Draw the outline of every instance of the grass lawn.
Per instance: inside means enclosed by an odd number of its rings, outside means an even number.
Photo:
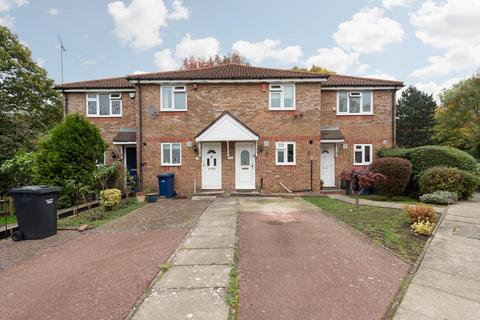
[[[8,215],[7,218],[7,224],[15,224],[17,223],[16,216],[14,215]],[[5,222],[5,216],[0,216],[0,226],[4,226]]]
[[[404,196],[393,196],[392,199],[388,199],[387,196],[375,194],[370,194],[372,195],[360,195],[359,198],[362,199],[376,201],[381,201],[396,202],[402,204],[415,204],[422,203],[416,199],[410,197]],[[355,197],[356,196],[350,195],[350,197],[354,199]]]
[[[123,199],[122,202],[110,211],[104,213],[102,217],[96,220],[92,220],[90,217],[93,210],[102,210],[99,208],[92,209],[88,211],[84,211],[77,215],[72,216],[62,219],[58,220],[58,228],[75,228],[88,223],[89,228],[94,228],[115,219],[127,214],[136,209],[142,207],[146,203],[138,203],[132,198],[128,199]]]
[[[384,208],[369,206],[360,206],[357,208],[353,205],[337,200],[324,197],[306,197],[305,200],[319,207],[329,214],[353,227],[377,243],[381,244],[413,264],[421,252],[426,242],[427,237],[421,236],[417,236],[411,231],[409,218],[402,210],[398,209]]]

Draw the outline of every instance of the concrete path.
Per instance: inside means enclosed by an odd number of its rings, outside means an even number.
[[[411,284],[398,309],[394,320],[408,320],[412,319],[423,320],[439,319],[444,320],[458,319],[467,320],[480,320],[480,194],[476,194],[472,201],[463,201],[451,206],[448,210],[444,219],[441,223]]]
[[[239,258],[240,288],[238,320],[281,320],[346,319],[364,320],[382,319],[410,266],[346,225],[325,214],[318,208],[301,199],[263,198],[240,198],[240,239]]]
[[[144,300],[134,312],[132,318],[138,320],[153,320],[157,319],[180,320],[190,319],[199,320],[226,320],[228,315],[228,307],[225,301],[226,288],[229,283],[231,267],[233,262],[237,219],[237,199],[221,198],[215,201],[207,210],[200,219],[198,225],[192,229],[171,258],[171,267],[165,274],[161,273]]]
[[[407,203],[403,203],[383,201],[377,201],[365,199],[359,199],[359,204],[362,205],[381,207],[388,208],[403,209],[404,206],[409,204]],[[355,204],[355,199],[351,197],[346,195],[334,194],[325,195],[327,196],[327,197],[345,202],[352,204]],[[442,213],[445,209],[445,207],[433,206],[436,212],[438,213]]]

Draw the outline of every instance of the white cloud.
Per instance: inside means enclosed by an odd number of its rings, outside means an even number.
[[[40,57],[39,56],[36,60],[37,65],[41,67],[44,67],[45,66],[46,60]]]
[[[370,74],[365,76],[365,77],[370,78],[378,79],[389,80],[397,80],[396,77],[390,74],[386,73],[376,73],[374,74]]]
[[[112,2],[108,4],[108,11],[114,19],[115,25],[115,33],[122,43],[141,50],[149,49],[162,43],[161,34],[161,29],[167,25],[167,19],[176,20],[189,18],[187,9],[183,9],[181,1],[174,1],[174,7],[173,12],[169,12],[162,0],[133,0],[128,7],[121,1]]]
[[[51,15],[52,16],[57,16],[59,14],[59,10],[55,8],[50,8],[52,9],[47,10],[47,14]]]
[[[427,0],[416,13],[411,14],[410,19],[411,24],[416,28],[416,36],[425,43],[440,48],[450,48],[470,44],[480,44],[479,22],[480,12],[480,1],[476,0],[449,0],[440,2]]]
[[[335,42],[345,49],[352,50],[361,53],[370,53],[383,51],[385,45],[396,42],[401,42],[404,36],[404,32],[401,25],[396,21],[384,16],[385,12],[382,8],[375,7],[373,8],[366,8],[355,14],[351,20],[341,23],[338,27],[337,31],[333,35]]]
[[[438,84],[432,81],[424,83],[417,83],[415,84],[416,88],[425,92],[432,94],[437,101],[438,103],[439,99],[439,95],[442,91],[443,89],[447,89],[451,87],[454,84],[462,80],[464,80],[464,78],[452,78],[440,84]]]
[[[178,64],[177,62],[173,57],[172,53],[170,49],[165,49],[163,50],[155,53],[154,55],[154,59],[155,63],[159,69],[160,71],[164,71],[177,69],[179,65]]]
[[[85,66],[93,65],[97,64],[97,61],[95,60],[86,60],[81,63],[81,64]]]
[[[29,3],[27,0],[0,0],[0,13],[4,13],[9,11],[14,7],[20,7]]]
[[[11,28],[13,25],[15,19],[11,15],[5,14],[7,15],[0,16],[0,24],[1,26],[5,26],[9,28]]]
[[[180,59],[187,58],[191,56],[198,57],[207,57],[215,55],[219,52],[220,46],[219,42],[216,38],[212,37],[201,38],[197,39],[192,39],[190,34],[187,33],[182,39],[181,42],[176,45],[176,57]]]
[[[398,6],[408,7],[414,0],[382,0],[382,5],[387,9],[389,9],[393,7]]]
[[[345,73],[347,69],[355,63],[356,63],[359,55],[358,53],[345,52],[343,49],[336,47],[332,48],[321,48],[317,50],[317,54],[308,58],[306,63],[309,67],[313,65],[320,66],[339,73]]]
[[[131,73],[134,75],[135,75],[147,73],[146,71],[141,70],[137,70]]]
[[[235,51],[244,56],[255,65],[261,64],[264,60],[271,59],[276,60],[284,64],[288,64],[297,63],[302,55],[302,51],[300,46],[290,46],[282,48],[280,40],[273,40],[268,38],[259,42],[252,42],[241,40],[234,43],[231,50]]]
[[[429,78],[449,74],[450,72],[463,70],[468,68],[480,66],[480,44],[475,45],[464,46],[448,50],[444,56],[432,56],[428,58],[428,65],[422,68],[412,71],[411,76],[419,78]]]
[[[365,74],[369,68],[370,66],[367,64],[361,64],[357,66],[355,72],[357,74]]]

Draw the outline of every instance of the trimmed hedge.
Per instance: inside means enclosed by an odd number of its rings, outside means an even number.
[[[386,148],[382,148],[378,151],[378,155],[382,158],[391,157],[397,157],[407,159],[409,159],[408,153],[412,151],[414,149],[412,148],[392,148],[390,149]]]
[[[458,195],[456,193],[447,191],[441,191],[437,190],[437,191],[420,196],[419,200],[425,203],[440,204],[451,204],[455,203],[458,199]]]
[[[455,168],[439,166],[430,168],[421,173],[419,180],[420,193],[425,194],[432,193],[438,190],[443,191],[455,192],[461,199],[466,199],[470,198],[480,185],[480,178],[469,172]]]
[[[375,189],[379,191],[379,193],[384,194],[390,197],[403,194],[404,190],[408,183],[412,172],[412,163],[408,160],[397,157],[389,157],[385,158],[380,158],[374,161],[370,169],[374,172],[383,174],[386,178],[385,180],[377,180],[374,185]]]

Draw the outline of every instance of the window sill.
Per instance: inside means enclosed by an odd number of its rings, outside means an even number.
[[[276,163],[276,166],[294,166],[297,164],[295,163]]]
[[[182,165],[180,164],[161,164],[162,167],[179,167]]]
[[[368,163],[353,163],[354,166],[368,166],[372,164],[372,162]]]
[[[186,110],[179,109],[160,109],[160,112],[186,112],[189,110],[185,109]]]
[[[269,111],[296,111],[296,108],[273,108],[269,107]]]
[[[88,115],[87,113],[86,117],[89,118],[120,118],[123,116],[121,115]]]
[[[338,113],[337,111],[336,115],[339,116],[371,116],[375,114],[373,113]]]

